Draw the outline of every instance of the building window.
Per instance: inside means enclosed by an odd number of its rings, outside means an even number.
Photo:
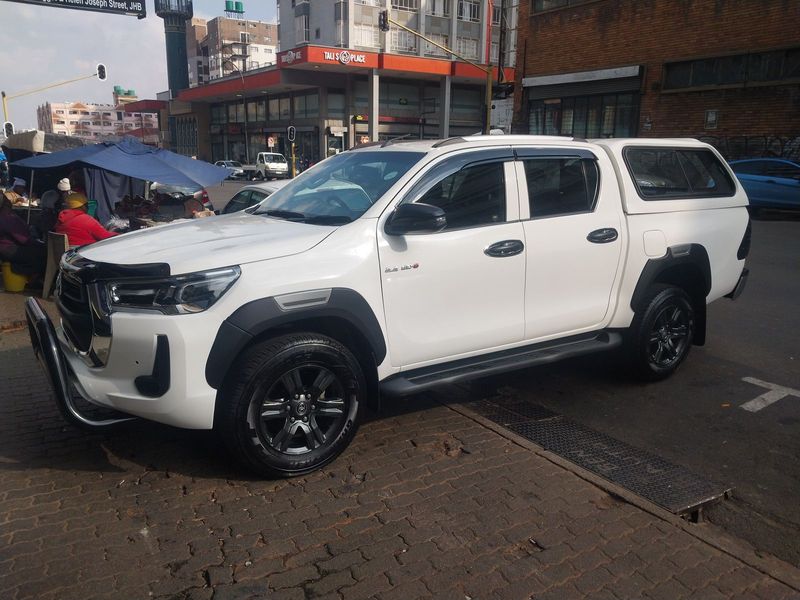
[[[64,111],[62,110],[55,110],[56,114],[64,114]]]
[[[498,64],[499,54],[499,42],[492,42],[490,46],[490,62],[494,64]]]
[[[408,53],[417,53],[417,37],[407,31],[396,29],[391,29],[391,48],[393,52]]]
[[[636,135],[638,118],[638,95],[633,93],[623,93],[589,96],[585,96],[531,101],[529,105],[529,133],[536,135],[559,135],[589,138],[631,137]]]
[[[458,0],[458,12],[457,16],[460,20],[472,22],[480,22],[481,6],[479,0]]]
[[[478,59],[478,40],[469,38],[458,37],[456,41],[456,52],[461,55],[467,58],[474,59]]]
[[[418,11],[418,0],[392,0],[391,5],[393,9],[407,11]]]
[[[382,5],[381,0],[355,0],[355,3],[358,4],[372,6],[380,6]]]
[[[427,42],[425,42],[425,54],[432,56],[450,57],[450,54],[442,49]],[[433,41],[441,45],[449,48],[449,36],[444,34],[429,34],[429,38]]]
[[[428,6],[427,11],[429,15],[444,17],[450,17],[450,4],[451,0],[428,0]]]
[[[294,118],[315,118],[319,116],[319,97],[317,93],[295,96],[293,100],[294,104]]]
[[[307,15],[295,16],[295,44],[303,43],[309,41],[309,16]]]
[[[248,32],[240,32],[240,43],[247,44],[250,42],[250,33]]]
[[[358,46],[373,47],[380,47],[380,32],[377,26],[373,25],[354,25],[354,45]]]
[[[78,111],[72,110],[70,110],[69,113],[70,115],[74,115],[78,114]]]
[[[492,8],[492,25],[499,26],[501,21],[501,10],[498,5],[494,4]]]
[[[711,58],[665,64],[664,69],[664,89],[678,89],[727,85],[741,85],[747,82],[772,82],[800,79],[800,48]]]
[[[595,0],[533,0],[533,13],[542,12],[575,6],[593,1]]]

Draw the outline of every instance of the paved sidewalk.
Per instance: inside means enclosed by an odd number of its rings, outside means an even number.
[[[794,590],[666,521],[612,496],[552,462],[451,409],[422,398],[403,405],[403,411],[365,422],[350,450],[322,472],[293,480],[261,481],[231,465],[213,435],[141,423],[113,435],[85,434],[62,423],[27,343],[27,331],[0,335],[0,599],[61,600],[103,598],[245,599],[360,598],[398,599],[661,598],[667,599],[800,598]]]

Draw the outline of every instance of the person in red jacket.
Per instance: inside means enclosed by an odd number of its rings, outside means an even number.
[[[106,230],[94,218],[87,214],[88,201],[85,195],[76,191],[67,196],[64,202],[66,208],[59,213],[57,224],[53,230],[57,233],[67,234],[69,246],[81,246],[112,237],[118,234]]]

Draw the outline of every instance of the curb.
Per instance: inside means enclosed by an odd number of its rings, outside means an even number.
[[[734,538],[722,532],[709,529],[702,529],[702,525],[692,524],[626,489],[598,476],[485,418],[462,405],[441,401],[444,406],[496,433],[512,442],[561,467],[578,477],[616,497],[680,529],[704,543],[736,559],[767,576],[785,585],[800,593],[800,569],[770,555],[762,555],[738,538]]]

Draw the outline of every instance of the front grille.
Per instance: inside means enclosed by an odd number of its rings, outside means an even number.
[[[57,286],[56,303],[62,318],[62,324],[66,335],[70,342],[79,350],[87,353],[91,347],[92,335],[92,318],[86,286],[61,270]]]

